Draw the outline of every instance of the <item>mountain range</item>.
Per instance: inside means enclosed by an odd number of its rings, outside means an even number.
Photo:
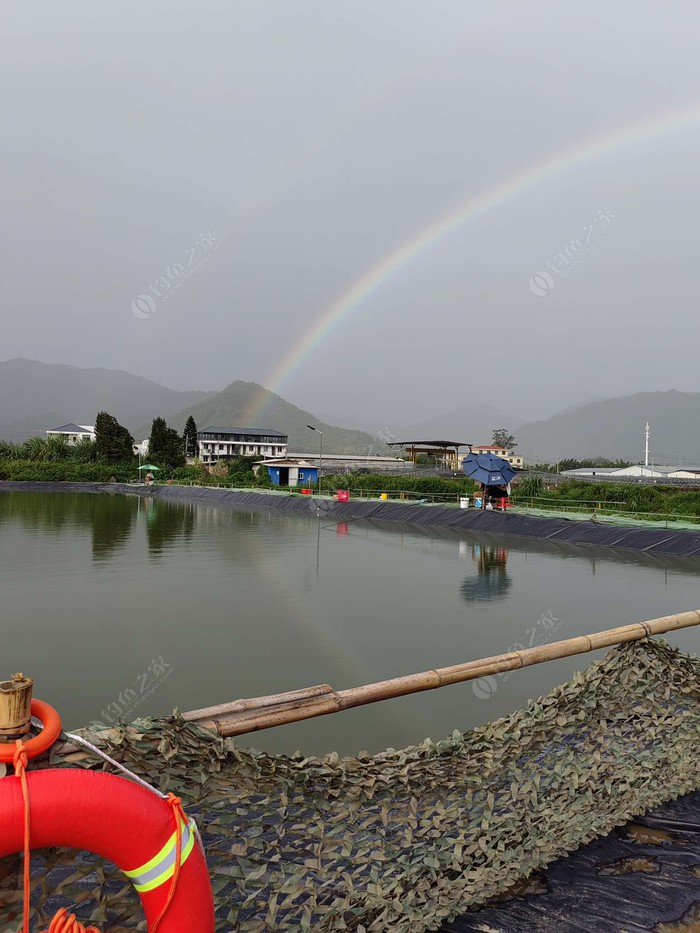
[[[291,452],[318,452],[320,439],[318,432],[323,432],[323,448],[330,453],[378,454],[387,452],[369,433],[339,427],[322,422],[315,415],[288,402],[283,398],[255,383],[236,380],[220,392],[204,399],[180,412],[169,420],[170,425],[182,432],[187,419],[191,414],[200,430],[207,426],[235,426],[268,427],[288,434],[288,447]],[[150,433],[150,423],[143,423],[136,434],[145,437]],[[316,433],[308,428],[309,423],[316,427]]]
[[[16,442],[66,423],[94,424],[97,411],[106,410],[131,430],[158,414],[168,417],[213,395],[203,391],[176,391],[144,378],[123,371],[98,368],[85,369],[63,364],[51,364],[23,359],[12,359],[0,363],[0,437]]]
[[[84,368],[19,359],[0,362],[0,438],[17,441],[70,421],[91,425],[100,409],[114,415],[139,441],[149,435],[152,418],[162,416],[181,432],[188,416],[192,414],[200,430],[208,426],[242,426],[269,427],[288,434],[290,451],[317,453],[320,437],[308,428],[309,423],[323,433],[323,448],[329,453],[386,454],[385,444],[370,433],[329,424],[253,382],[235,381],[220,392],[177,391],[124,371]],[[396,439],[434,439],[481,443],[490,441],[492,429],[503,427],[516,436],[519,451],[529,462],[592,457],[623,458],[637,463],[644,458],[644,424],[650,422],[652,462],[677,464],[679,457],[700,462],[700,394],[667,390],[594,401],[559,412],[547,419],[520,424],[500,410],[472,402],[404,428]]]
[[[527,459],[552,462],[560,458],[590,458],[594,457],[621,458],[636,463],[644,460],[645,424],[650,424],[650,449],[654,463],[674,465],[681,458],[700,461],[700,394],[669,390],[643,393],[597,401],[556,414],[546,420],[529,422],[517,428],[518,449]]]
[[[250,413],[260,412],[265,425],[288,434],[290,451],[318,452],[320,437],[306,426],[312,424],[323,433],[324,448],[329,452],[381,453],[385,451],[369,433],[337,427],[320,421],[311,413],[301,409],[255,383],[236,381],[220,392],[176,391],[144,378],[122,371],[103,369],[86,369],[60,364],[50,364],[22,359],[0,362],[0,438],[16,442],[66,423],[94,424],[97,412],[104,410],[115,416],[139,440],[149,436],[153,417],[161,416],[181,432],[188,416],[192,414],[200,429],[209,426],[240,426]]]

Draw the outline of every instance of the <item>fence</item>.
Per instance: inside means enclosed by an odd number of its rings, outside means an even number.
[[[700,524],[700,516],[665,512],[645,512],[629,507],[624,501],[586,500],[567,499],[558,497],[518,496],[516,489],[510,498],[511,507],[528,507],[550,512],[588,514],[648,521],[657,524],[662,522],[669,528],[669,523],[678,522]],[[388,499],[408,502],[452,505],[456,507],[463,496],[468,495],[473,502],[473,493],[424,493],[411,490],[350,488],[348,490],[353,498],[379,499],[384,495]],[[244,485],[227,478],[209,477],[206,482],[194,480],[174,480],[172,485],[209,488],[225,488],[257,492],[272,492],[289,495],[301,495],[301,487],[290,487],[251,485]],[[159,485],[165,485],[162,481],[155,481]],[[327,489],[323,494],[329,496]]]
[[[668,527],[669,522],[686,522],[700,525],[700,516],[676,513],[656,512],[645,512],[633,508],[623,501],[587,500],[578,500],[555,497],[517,496],[517,490],[511,497],[511,503],[515,506],[522,506],[557,512],[589,513],[618,517],[649,521],[657,523],[662,522]]]

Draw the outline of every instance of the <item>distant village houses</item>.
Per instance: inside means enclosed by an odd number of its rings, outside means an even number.
[[[478,445],[472,445],[471,453],[477,455],[484,454],[488,454],[506,459],[514,468],[523,469],[524,465],[524,459],[522,455],[517,455],[511,450],[506,449],[498,445]]]
[[[68,423],[51,430],[46,430],[46,438],[57,437],[64,439],[68,445],[73,446],[84,440],[95,441],[96,437],[94,425],[79,425],[75,423]]]
[[[647,478],[656,480],[675,479],[700,479],[700,469],[669,466],[660,466],[637,464],[625,468],[603,467],[586,467],[560,471],[561,475],[572,478],[581,477],[596,477],[601,479],[610,478]]]

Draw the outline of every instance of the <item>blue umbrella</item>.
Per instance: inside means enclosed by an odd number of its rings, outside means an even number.
[[[474,481],[489,486],[507,485],[517,473],[508,461],[502,458],[487,454],[470,454],[462,460],[463,469],[467,476]]]

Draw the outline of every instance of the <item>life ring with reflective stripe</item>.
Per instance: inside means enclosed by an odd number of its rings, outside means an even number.
[[[31,804],[31,848],[65,847],[91,851],[113,862],[130,878],[139,894],[150,932],[166,902],[175,870],[177,834],[174,830],[173,811],[164,799],[132,781],[106,773],[69,769],[27,772],[26,776]],[[195,824],[191,821],[182,825],[180,871],[175,895],[158,927],[158,933],[214,933],[214,908],[212,891],[204,854]],[[24,842],[24,807],[20,780],[12,775],[0,781],[0,857],[23,850]]]

